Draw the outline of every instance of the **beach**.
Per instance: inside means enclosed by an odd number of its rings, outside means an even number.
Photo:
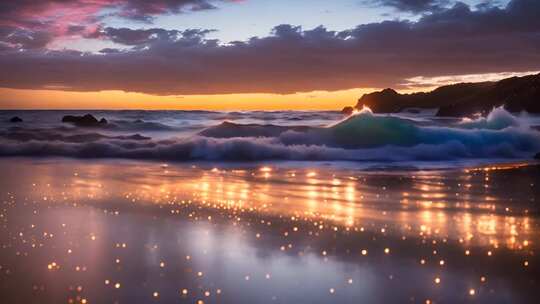
[[[0,304],[146,304],[159,303],[222,304],[492,303],[539,303],[540,287],[540,5],[540,0],[347,0],[333,1],[181,0],[0,0]]]
[[[492,303],[533,303],[539,286],[540,261],[537,257],[539,230],[540,168],[533,162],[509,161],[485,165],[445,167],[364,167],[338,162],[165,162],[130,160],[3,157],[0,161],[1,181],[0,292],[7,303],[115,303],[150,302],[172,303],[347,303],[370,302],[452,303],[465,302]]]

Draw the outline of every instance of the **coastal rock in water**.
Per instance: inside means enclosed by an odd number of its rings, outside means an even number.
[[[9,121],[12,123],[18,123],[23,122],[23,121],[20,117],[16,116],[14,117],[12,117]]]
[[[106,119],[104,118],[98,121],[94,116],[90,114],[85,114],[87,115],[81,116],[67,115],[62,118],[62,122],[67,123],[71,123],[81,127],[97,127],[106,125],[108,123]]]
[[[341,111],[341,113],[348,116],[352,114],[354,112],[354,108],[350,106],[348,106],[344,107]]]
[[[540,160],[540,152],[536,154],[534,158],[538,160]]]
[[[402,108],[400,100],[401,95],[393,89],[388,88],[381,91],[365,94],[359,99],[357,105],[354,107],[357,109],[361,109],[365,106],[369,107],[373,112],[380,113],[389,113],[398,112]]]

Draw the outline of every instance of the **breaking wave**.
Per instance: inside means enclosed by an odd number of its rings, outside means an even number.
[[[499,130],[510,127],[514,126],[515,127],[521,125],[519,119],[508,112],[502,107],[499,107],[494,109],[490,112],[486,118],[482,117],[474,120],[468,118],[464,118],[460,125],[461,127],[473,129],[486,129]]]
[[[525,159],[540,151],[540,134],[503,109],[497,107],[487,117],[440,126],[421,125],[414,121],[389,115],[376,115],[366,109],[342,121],[326,127],[290,126],[224,123],[204,130],[193,136],[163,139],[155,139],[137,134],[114,136],[80,132],[68,135],[49,129],[37,129],[11,128],[0,133],[0,156],[58,156],[92,158],[126,158],[182,161],[187,160],[236,160],[245,161],[268,160],[337,160],[360,161],[449,160],[477,158],[485,159],[494,158]]]

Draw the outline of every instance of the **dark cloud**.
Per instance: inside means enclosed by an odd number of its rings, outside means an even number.
[[[192,29],[184,31],[172,30],[167,30],[159,28],[145,29],[137,29],[137,30],[126,28],[116,28],[108,27],[102,30],[99,30],[99,33],[91,35],[98,38],[110,40],[116,43],[131,46],[142,46],[157,43],[171,43],[176,42],[183,38],[184,42],[189,40],[193,43],[201,43],[205,35],[211,32],[211,30],[196,30]]]
[[[439,10],[451,3],[456,1],[450,0],[364,0],[365,3],[381,6],[385,6],[392,7],[398,10],[402,11],[406,11],[416,13],[430,11]]]
[[[81,25],[69,25],[68,28],[67,34],[73,35],[77,34],[84,33],[86,27]]]
[[[0,16],[4,22],[23,23],[28,22],[32,22],[31,17],[37,17],[42,13],[57,6],[70,7],[84,11],[92,8],[96,14],[99,10],[108,8],[118,10],[112,14],[131,18],[147,20],[157,15],[175,13],[179,13],[185,11],[195,11],[215,8],[214,3],[223,1],[234,2],[234,0],[154,0],[150,1],[146,0],[18,0],[14,1],[0,1]]]
[[[121,50],[113,48],[104,48],[99,51],[99,53],[106,54],[111,54],[123,52]]]
[[[9,26],[0,26],[0,43],[8,48],[25,49],[37,49],[45,47],[53,38],[49,32],[43,31],[31,31],[17,28]]]
[[[157,15],[175,13],[179,13],[185,10],[195,11],[215,9],[216,8],[212,0],[160,0],[156,1],[140,0],[124,0],[123,3],[120,15],[126,17],[145,21],[149,21],[153,16]]]
[[[113,89],[163,95],[184,94],[251,93],[255,92],[282,93],[317,90],[334,90],[364,87],[381,87],[398,85],[408,78],[419,76],[425,77],[479,73],[540,70],[540,0],[512,0],[506,8],[491,7],[480,10],[473,10],[461,2],[452,7],[423,16],[417,21],[388,21],[363,25],[341,32],[330,31],[322,26],[308,31],[292,25],[278,25],[270,36],[252,38],[245,42],[235,42],[224,45],[204,38],[206,31],[194,30],[186,31],[107,29],[100,31],[101,37],[126,45],[131,49],[120,51],[103,50],[102,54],[87,54],[70,51],[25,51],[5,50],[0,53],[0,86],[31,89],[61,87],[71,90],[88,91]]]

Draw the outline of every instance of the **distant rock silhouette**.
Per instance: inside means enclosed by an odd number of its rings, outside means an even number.
[[[21,117],[16,116],[12,117],[9,121],[9,122],[14,123],[19,123],[24,121],[20,118]]]
[[[348,116],[352,114],[353,113],[355,109],[354,108],[350,106],[348,106],[344,107],[341,111],[341,113]]]
[[[534,156],[535,159],[540,160],[540,152],[538,153]]]
[[[421,92],[409,94],[400,94],[392,89],[388,89],[363,95],[354,108],[361,109],[364,105],[370,107],[375,113],[390,113],[402,111],[407,108],[439,108],[436,116],[466,116],[478,113],[486,114],[494,108],[503,105],[508,110],[512,112],[526,111],[532,113],[540,113],[540,74],[521,77],[514,77],[501,80],[496,82],[462,83],[440,87],[430,92]]]
[[[71,123],[77,126],[84,127],[100,127],[105,125],[109,122],[104,118],[98,121],[94,116],[90,114],[85,114],[87,115],[81,116],[67,115],[62,118],[62,122],[67,123]]]
[[[365,94],[359,99],[357,104],[355,107],[356,109],[360,109],[367,105],[373,112],[389,113],[392,112],[397,112],[403,108],[401,98],[402,100],[402,96],[393,89],[388,88],[381,91]]]

